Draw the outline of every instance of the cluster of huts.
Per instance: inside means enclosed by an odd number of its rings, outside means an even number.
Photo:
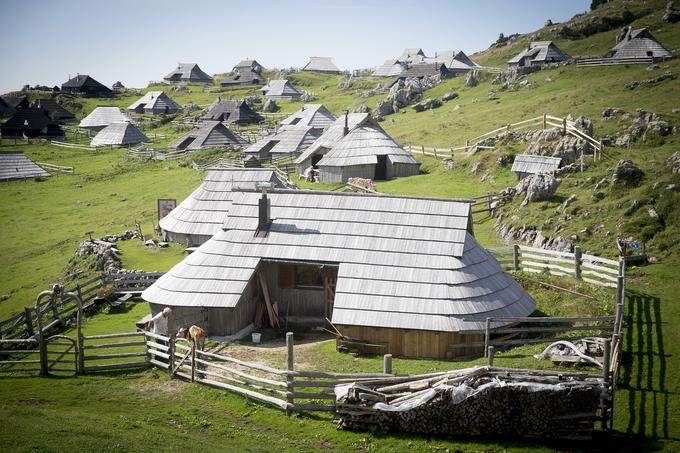
[[[462,74],[472,70],[476,69],[480,66],[473,61],[461,50],[448,50],[437,52],[431,57],[427,57],[423,50],[419,48],[406,48],[398,58],[386,60],[382,65],[377,66],[374,70],[373,75],[377,77],[392,77],[397,78],[418,77],[422,77],[426,75],[438,75],[444,78]]]

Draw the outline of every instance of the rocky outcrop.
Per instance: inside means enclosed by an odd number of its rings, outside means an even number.
[[[421,101],[423,92],[441,82],[440,76],[426,76],[421,79],[413,78],[409,78],[405,80],[398,80],[391,88],[385,100],[377,104],[374,116],[379,119],[387,115],[395,113],[408,106]]]
[[[659,115],[653,112],[648,112],[643,109],[638,108],[634,114],[632,123],[627,126],[623,127],[622,131],[614,137],[614,145],[620,147],[628,147],[633,143],[639,139],[646,141],[654,138],[666,136],[675,132],[667,121],[660,119]],[[620,121],[625,121],[630,120],[631,115],[624,112],[620,116]]]
[[[672,0],[667,3],[664,14],[662,17],[662,21],[669,23],[674,23],[680,21],[680,14],[675,8],[674,3]]]
[[[464,84],[465,84],[466,87],[474,87],[478,85],[478,80],[476,71],[469,71]]]
[[[353,110],[353,113],[370,113],[371,111],[370,107],[364,104],[362,104]]]
[[[376,187],[374,182],[370,179],[356,177],[354,178],[349,178],[347,182],[352,185],[359,187],[354,189],[356,190],[362,191],[374,192],[376,191]]]
[[[640,184],[644,177],[644,172],[635,164],[630,160],[620,160],[614,170],[612,177],[612,183],[615,185],[632,186],[636,186]]]
[[[311,92],[304,90],[300,98],[303,102],[309,102],[313,101],[317,99],[316,95]]]
[[[530,225],[514,226],[506,224],[499,220],[496,225],[496,231],[505,243],[513,244],[518,242],[522,242],[528,245],[547,249],[565,252],[573,252],[574,248],[574,243],[568,239],[561,236],[544,236],[542,232],[536,227]]]
[[[459,96],[458,93],[457,93],[453,91],[449,91],[451,92],[447,92],[442,96],[441,100],[443,101],[447,101],[455,99]]]
[[[337,84],[337,88],[341,90],[345,90],[350,89],[353,85],[352,79],[351,77],[349,78],[344,80]]]
[[[676,151],[667,159],[667,163],[671,168],[673,173],[680,176],[680,151]]]
[[[94,255],[95,269],[97,271],[109,273],[116,273],[121,271],[120,251],[115,247],[115,243],[122,240],[127,240],[140,237],[136,230],[129,230],[117,235],[108,235],[104,236],[99,239],[86,240],[80,243],[75,253],[76,258],[83,258]]]
[[[440,107],[443,103],[437,99],[427,98],[427,99],[416,104],[411,107],[417,112],[422,112],[422,111],[434,109]]]
[[[516,196],[526,192],[525,198],[520,206],[521,208],[530,202],[546,201],[553,198],[560,184],[560,180],[549,174],[536,174],[528,177],[519,182],[515,188]]]
[[[268,99],[264,104],[261,111],[269,113],[276,112],[279,108],[275,101],[272,99]]]
[[[670,71],[667,71],[662,74],[656,77],[648,79],[638,80],[632,81],[626,84],[625,83],[625,88],[633,90],[641,86],[646,86],[655,85],[666,80],[673,80],[677,77]]]

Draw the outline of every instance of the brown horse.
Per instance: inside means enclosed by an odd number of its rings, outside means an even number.
[[[195,325],[188,327],[183,327],[177,332],[177,337],[186,339],[192,342],[198,350],[203,350],[206,337],[206,333],[204,329]]]

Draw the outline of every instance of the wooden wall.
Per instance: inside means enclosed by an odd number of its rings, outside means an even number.
[[[289,288],[283,287],[288,285],[281,285],[279,267],[286,265],[277,263],[263,263],[263,268],[266,273],[270,296],[272,302],[278,302],[279,317],[284,324],[287,315],[289,319],[289,325],[325,325],[324,316],[324,301],[323,288],[296,288],[292,287],[295,282],[290,282]]]
[[[400,357],[443,359],[468,356],[481,353],[483,348],[476,347],[449,349],[449,344],[462,344],[483,341],[483,334],[475,334],[465,335],[455,332],[442,332],[419,330],[396,329],[361,326],[338,325],[334,326],[345,336],[359,339],[371,344],[380,344],[386,346],[382,348],[371,348],[371,352],[378,352],[382,354],[390,354]]]

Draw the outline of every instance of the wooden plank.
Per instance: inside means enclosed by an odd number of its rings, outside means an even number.
[[[144,342],[119,342],[117,343],[111,343],[83,346],[83,350],[100,349],[106,349],[119,347],[142,346],[148,344]]]
[[[489,318],[494,322],[503,322],[526,323],[562,323],[585,322],[613,322],[615,318],[614,316],[596,316],[594,317],[497,317]]]
[[[582,280],[586,282],[602,286],[610,287],[615,288],[617,287],[617,284],[604,282],[589,278],[583,276]]]
[[[164,358],[165,359],[169,359],[170,355],[166,353],[153,349],[146,349],[148,350],[140,355],[152,355],[158,357]]]
[[[554,256],[548,256],[531,253],[522,252],[519,256],[523,258],[534,259],[532,260],[543,261],[554,262],[571,264],[575,263],[573,258],[566,258]]]
[[[134,336],[141,336],[145,334],[145,332],[128,332],[124,333],[105,334],[101,335],[84,336],[82,340],[90,340],[110,338],[118,338]],[[146,332],[147,336],[150,332]]]
[[[604,272],[606,272],[615,276],[615,277],[618,276],[619,272],[618,263],[615,268],[597,265],[587,261],[583,261],[582,266],[590,269],[597,270]]]
[[[170,338],[166,336],[160,335],[149,331],[139,332],[140,335],[144,335],[147,337],[149,337],[164,341],[165,342],[169,342]]]
[[[501,334],[530,333],[544,333],[559,332],[582,331],[613,331],[613,325],[603,326],[596,325],[594,326],[575,326],[553,327],[536,327],[516,328],[512,328],[492,330],[492,333]]]
[[[296,399],[322,399],[331,400],[335,401],[336,397],[334,393],[318,393],[298,392],[294,392],[292,396]]]
[[[211,376],[220,379],[228,381],[239,385],[253,388],[257,390],[265,391],[277,395],[286,397],[289,394],[285,391],[266,387],[247,380],[242,380],[238,379],[228,376],[203,369],[197,369],[195,373],[207,376]],[[205,364],[211,362],[200,361]],[[197,363],[200,362],[197,359]]]
[[[585,275],[590,275],[601,279],[609,281],[616,282],[618,281],[618,278],[605,274],[593,271],[587,270],[581,271],[583,272],[581,273]]]
[[[373,373],[338,373],[328,372],[306,371],[293,371],[286,374],[296,377],[322,378],[337,379],[361,379],[376,378],[393,377],[395,374]]]
[[[161,362],[154,359],[150,359],[149,362],[149,363],[157,366],[164,369],[168,369],[169,368],[169,364],[167,363]]]
[[[547,269],[560,271],[566,274],[575,274],[575,270],[571,269],[558,265],[554,264],[534,262],[534,261],[521,260],[521,265],[524,266],[536,267],[542,269],[548,268]]]
[[[149,367],[149,362],[145,361],[143,362],[131,362],[115,364],[96,365],[92,365],[85,367],[85,372],[100,371],[133,368]]]
[[[292,408],[297,411],[328,411],[333,412],[337,409],[335,405],[312,404],[304,403],[295,403]]]
[[[146,343],[142,343],[140,344],[144,345],[166,352],[170,350],[170,346],[154,342],[148,341]],[[191,348],[186,348],[189,349]]]
[[[218,369],[252,381],[264,384],[271,385],[279,387],[286,387],[286,382],[269,379],[248,374],[244,372],[230,368],[224,366],[219,364],[201,359],[197,359],[197,362],[207,364],[205,365],[211,366]]]
[[[145,356],[148,354],[144,351],[139,352],[130,352],[110,354],[90,355],[86,355],[83,360],[100,360],[121,358],[136,357]],[[155,355],[162,355],[158,352],[156,352]]]
[[[195,381],[211,386],[224,389],[268,403],[281,408],[282,409],[293,409],[292,405],[281,399],[269,396],[228,384],[198,377]],[[182,373],[177,374],[187,376]]]
[[[285,371],[276,369],[263,365],[256,363],[242,361],[231,357],[219,355],[205,351],[200,351],[201,355],[215,359],[233,363],[249,368],[258,370],[277,375],[285,375],[288,373]]]
[[[334,387],[340,382],[334,381],[307,381],[297,380],[292,383],[292,387],[312,388],[321,387]]]
[[[574,254],[569,252],[563,252],[545,249],[527,246],[523,245],[519,245],[520,251],[524,252],[524,251],[550,255],[559,256],[569,257],[573,259]]]
[[[39,353],[39,350],[27,349],[22,350],[16,349],[18,350],[0,350],[0,355],[6,355],[25,354],[32,354]]]

